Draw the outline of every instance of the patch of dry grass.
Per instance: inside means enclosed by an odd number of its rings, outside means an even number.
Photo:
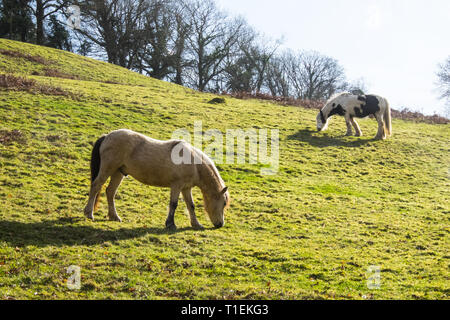
[[[15,51],[4,49],[0,49],[0,54],[16,58],[22,58],[27,60],[31,62],[46,65],[50,65],[53,63],[52,62],[47,60],[44,58],[40,56],[36,56]]]
[[[71,92],[65,90],[59,87],[57,87],[40,83],[35,80],[20,76],[9,74],[0,74],[0,88],[4,88],[8,90],[21,91],[25,91],[33,93],[38,93],[47,95],[64,96],[69,97],[73,99],[77,99],[77,95]]]
[[[25,144],[26,142],[26,138],[24,134],[19,130],[0,130],[0,144],[5,145],[10,145],[14,142],[17,142],[21,144]]]

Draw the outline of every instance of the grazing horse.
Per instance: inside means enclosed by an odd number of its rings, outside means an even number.
[[[224,212],[229,203],[229,192],[212,160],[207,157],[204,153],[185,142],[180,140],[160,141],[132,131],[123,129],[112,132],[99,138],[93,148],[91,160],[91,184],[88,202],[84,211],[87,218],[94,220],[93,212],[97,210],[102,185],[111,177],[109,185],[106,190],[109,210],[108,214],[110,221],[122,221],[116,212],[114,200],[116,192],[124,177],[130,175],[142,183],[153,186],[170,188],[170,204],[166,225],[167,229],[176,229],[174,216],[178,203],[179,196],[181,192],[188,209],[192,227],[196,229],[203,229],[202,225],[198,221],[195,214],[195,208],[192,198],[191,189],[196,186],[200,188],[203,194],[205,209],[211,221],[216,228],[224,226]],[[183,153],[183,159],[189,159],[179,164],[175,164],[173,156],[175,146],[179,153]]]
[[[328,121],[331,116],[336,115],[344,116],[347,124],[347,136],[351,136],[353,134],[352,127],[353,126],[356,132],[356,136],[362,136],[361,130],[354,118],[363,118],[373,114],[378,122],[378,132],[375,139],[385,139],[392,134],[391,111],[388,101],[382,97],[374,95],[356,95],[349,93],[341,93],[329,99],[317,116],[317,127],[318,131],[326,130],[328,126]]]

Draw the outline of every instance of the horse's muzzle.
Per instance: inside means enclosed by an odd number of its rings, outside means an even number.
[[[222,228],[224,226],[224,222],[219,223],[215,224],[214,223],[215,228]]]

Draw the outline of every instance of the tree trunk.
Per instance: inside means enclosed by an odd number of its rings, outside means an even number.
[[[44,8],[43,1],[41,0],[36,0],[36,44],[41,45],[44,43],[44,29],[43,25],[44,21]]]

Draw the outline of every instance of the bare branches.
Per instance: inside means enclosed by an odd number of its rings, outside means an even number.
[[[441,94],[439,99],[442,99],[446,101],[446,103],[445,114],[447,118],[450,118],[450,55],[445,62],[439,65],[439,70],[437,74],[438,79],[438,83],[437,84]]]
[[[279,96],[290,97],[299,99],[318,100],[326,99],[337,91],[344,88],[345,82],[345,78],[343,69],[335,59],[325,56],[313,51],[307,51],[296,53],[290,51],[286,51],[272,61],[266,76],[266,83],[272,95]]]
[[[194,88],[200,91],[220,92],[231,92],[268,93],[272,95],[305,99],[326,99],[338,90],[347,86],[342,68],[334,59],[315,52],[303,52],[295,53],[288,51],[279,54],[278,49],[281,42],[268,39],[251,28],[244,19],[232,17],[218,9],[214,0],[71,0],[71,4],[79,5],[81,12],[81,28],[75,31],[97,49],[96,56],[103,54],[107,57],[108,62],[120,65],[155,78],[168,80]]]
[[[224,75],[225,87],[226,91],[236,92],[259,93],[262,89],[266,76],[266,72],[270,61],[280,45],[279,41],[274,42],[257,33],[251,26],[244,25],[240,31],[236,47],[232,54],[227,57],[225,62]]]
[[[438,85],[441,92],[441,98],[450,101],[450,57],[448,57],[446,61],[443,63],[439,65],[439,70],[437,74],[438,78]]]
[[[187,75],[189,84],[199,90],[204,91],[207,89],[214,90],[210,83],[224,72],[225,67],[224,63],[225,59],[231,55],[239,39],[239,33],[246,23],[241,19],[232,19],[217,9],[215,3],[211,0],[196,0],[194,1],[185,2],[185,6],[188,22],[191,27],[191,31],[187,41],[189,46],[188,53],[190,64],[190,69]]]
[[[72,3],[79,6],[82,14],[81,21],[81,28],[76,30],[80,34],[106,53],[108,62],[113,63],[128,68],[132,68],[135,62],[139,49],[143,44],[145,33],[145,14],[150,6],[147,0],[92,0],[90,1],[73,1]]]

